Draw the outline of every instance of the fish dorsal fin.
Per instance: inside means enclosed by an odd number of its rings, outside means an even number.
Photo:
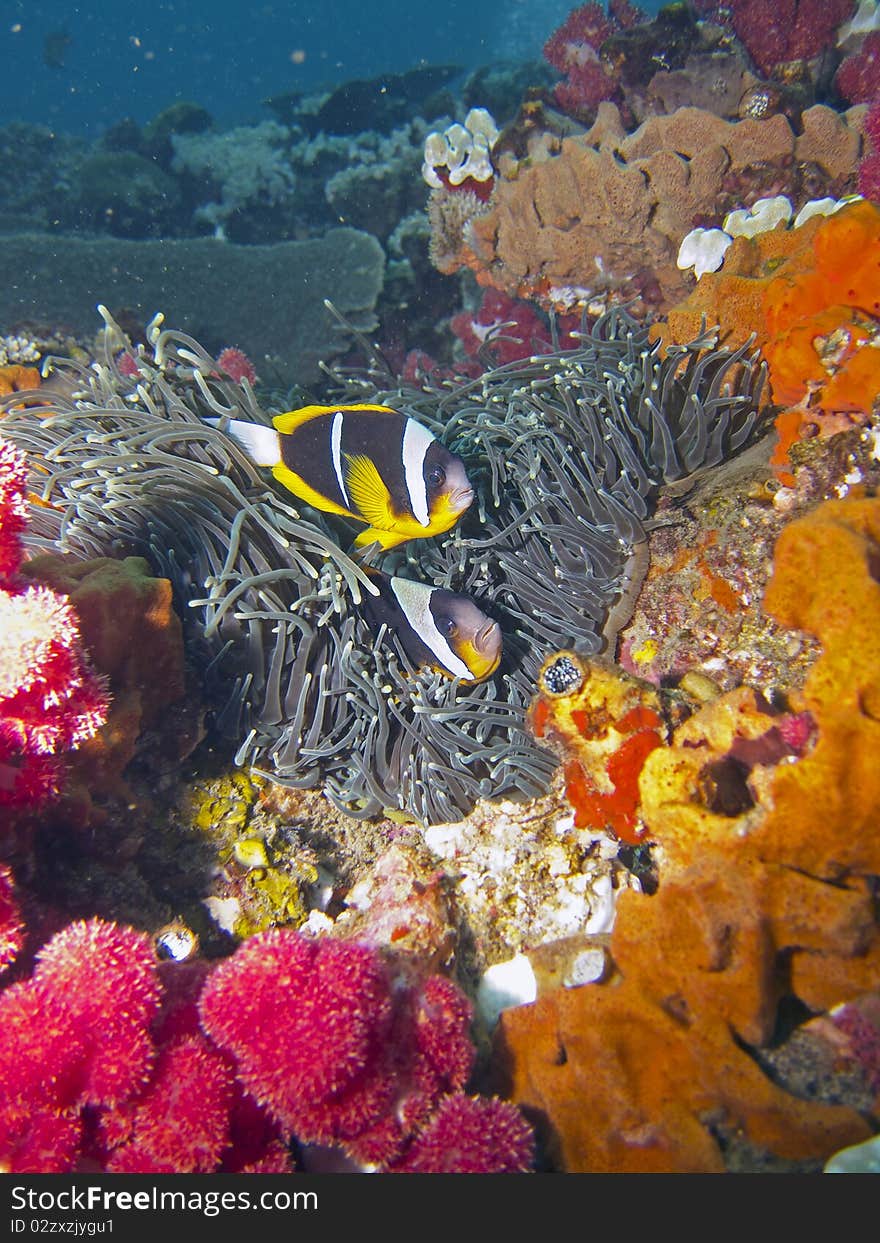
[[[291,411],[280,414],[272,418],[273,425],[280,434],[290,434],[303,424],[324,415],[331,415],[337,413],[345,414],[351,412],[372,412],[382,414],[393,414],[394,412],[387,407],[365,404],[339,405],[321,405],[313,404]]]
[[[398,523],[393,510],[389,491],[372,459],[366,455],[345,455],[346,465],[345,488],[350,500],[370,526],[381,530],[392,531]]]
[[[305,423],[316,418],[333,413],[338,408],[330,406],[310,405],[299,409],[282,413],[273,417],[272,422],[276,430],[282,434],[289,434]]]

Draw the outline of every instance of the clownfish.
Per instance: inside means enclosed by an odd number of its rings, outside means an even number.
[[[385,550],[411,539],[429,537],[450,529],[469,506],[474,494],[461,459],[443,446],[429,430],[410,417],[383,406],[362,404],[345,406],[312,405],[273,417],[273,427],[237,420],[207,419],[237,441],[256,465],[270,467],[275,478],[299,499],[317,509],[357,520],[367,525],[354,542],[358,548],[376,542]]]
[[[361,606],[363,615],[370,625],[377,629],[384,623],[396,636],[409,659],[418,666],[430,666],[465,682],[476,682],[488,678],[497,668],[502,655],[502,638],[499,624],[486,616],[470,597],[370,569],[369,577],[378,588],[378,596],[364,595]]]

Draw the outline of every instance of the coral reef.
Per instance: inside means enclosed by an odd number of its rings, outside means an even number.
[[[353,330],[371,331],[375,324],[375,306],[382,284],[385,255],[376,239],[352,228],[335,228],[318,238],[261,246],[239,246],[209,239],[131,241],[122,239],[61,237],[47,247],[45,238],[35,233],[21,233],[0,238],[0,260],[7,271],[28,271],[28,282],[5,282],[0,291],[0,321],[15,324],[39,305],[41,315],[90,336],[94,333],[95,300],[94,273],[102,272],[101,295],[109,305],[127,307],[146,323],[162,305],[181,326],[210,340],[217,350],[233,340],[254,360],[260,372],[282,386],[313,381],[320,374],[319,361],[330,359],[350,348],[351,336],[327,310],[323,301],[329,297]],[[267,289],[284,288],[284,308],[265,295]]]
[[[639,813],[638,778],[651,752],[668,740],[670,724],[685,708],[668,696],[664,698],[652,684],[622,674],[616,666],[595,659],[588,661],[572,653],[558,653],[548,658],[538,675],[539,692],[530,711],[530,723],[537,737],[550,740],[563,751],[567,796],[575,812],[575,826],[610,831],[621,840],[635,847],[646,836],[647,828]]]
[[[172,604],[172,586],[168,579],[153,577],[148,562],[141,557],[80,559],[70,556],[48,554],[32,557],[22,568],[23,576],[65,595],[77,613],[80,631],[94,668],[105,680],[112,697],[105,726],[97,737],[83,744],[71,768],[71,781],[79,790],[70,791],[64,814],[72,815],[71,799],[79,798],[89,805],[93,799],[129,797],[122,775],[135,754],[140,737],[165,719],[168,709],[181,700],[185,692],[182,626]]]
[[[564,75],[564,80],[555,86],[553,92],[556,102],[565,110],[576,114],[593,110],[602,101],[611,99],[617,91],[617,80],[611,69],[603,64],[598,55],[599,49],[615,28],[614,18],[598,3],[589,3],[573,9],[565,21],[551,36],[544,45],[544,56],[550,65]]]
[[[684,296],[690,283],[675,263],[680,242],[694,225],[718,218],[729,208],[747,206],[762,194],[788,192],[797,206],[833,186],[837,194],[853,187],[861,142],[860,133],[830,109],[818,105],[803,113],[801,133],[795,133],[785,116],[728,121],[695,108],[681,108],[670,116],[649,117],[634,133],[626,135],[618,108],[604,103],[593,126],[582,136],[563,138],[559,154],[499,176],[489,208],[473,212],[461,226],[459,252],[452,250],[455,238],[447,228],[440,242],[439,212],[433,208],[434,240],[447,273],[457,266],[471,267],[483,284],[563,310],[638,297],[643,309],[664,310]],[[809,164],[809,191],[803,178]]]
[[[866,201],[848,204],[828,217],[816,217],[795,228],[779,227],[752,237],[738,236],[727,250],[720,271],[703,273],[692,294],[670,312],[665,323],[653,332],[665,341],[687,340],[707,323],[719,324],[722,338],[732,344],[755,337],[768,363],[772,400],[787,408],[776,423],[781,438],[773,460],[784,483],[792,482],[787,455],[790,445],[804,435],[833,434],[853,420],[864,421],[873,412],[880,389],[880,357],[876,348],[880,302],[880,208]]]
[[[172,132],[171,137],[173,152],[171,169],[198,187],[199,196],[206,199],[196,209],[193,217],[211,232],[225,234],[235,216],[253,212],[254,208],[271,209],[293,197],[297,187],[295,174],[289,159],[290,130],[274,121],[264,121],[258,125],[219,132]]]
[[[491,158],[491,149],[498,137],[498,130],[490,113],[485,108],[471,108],[462,124],[455,123],[442,132],[435,131],[428,134],[425,141],[422,177],[432,189],[444,188],[450,191],[473,192],[480,198],[489,199],[494,182],[494,169]]]
[[[610,608],[623,586],[630,546],[644,538],[642,525],[655,487],[738,451],[754,430],[762,373],[745,356],[693,346],[661,362],[633,321],[618,312],[601,323],[570,352],[554,352],[488,372],[475,384],[432,390],[373,390],[369,397],[416,416],[477,466],[483,518],[418,551],[418,574],[486,602],[507,623],[511,652],[501,678],[465,689],[429,670],[412,671],[392,646],[378,641],[358,609],[363,573],[342,550],[349,538],[317,517],[305,518],[271,491],[220,430],[205,426],[201,416],[229,414],[265,422],[249,388],[221,380],[216,362],[189,338],[152,328],[152,358],[141,355],[139,387],[118,371],[115,355],[94,371],[70,370],[89,397],[54,403],[52,421],[11,410],[3,425],[42,453],[50,474],[35,481],[55,504],[69,506],[64,545],[82,555],[127,544],[148,554],[193,606],[188,612],[220,682],[221,724],[238,736],[237,763],[253,763],[274,779],[300,787],[321,784],[337,805],[356,815],[373,815],[391,806],[428,822],[459,819],[481,795],[533,795],[545,787],[553,760],[528,737],[522,720],[534,673],[547,649],[564,644],[597,651]],[[60,533],[63,510],[39,509],[41,547],[52,546]],[[163,498],[161,518],[142,502],[146,491]],[[246,636],[249,640],[230,651],[229,638]],[[120,392],[128,395],[123,416],[116,409]],[[137,442],[136,470],[129,447],[132,434]],[[105,509],[111,477],[113,510]],[[702,396],[718,394],[704,411]],[[92,438],[100,426],[100,454]]]
[[[880,32],[872,32],[866,36],[858,51],[852,53],[843,61],[838,70],[835,81],[837,88],[851,104],[869,103],[880,94]]]
[[[867,149],[859,165],[858,174],[858,189],[863,196],[880,205],[880,94],[866,113],[864,124],[864,130],[867,143]]]
[[[35,368],[17,364],[7,364],[0,367],[0,396],[4,396],[10,393],[18,391],[28,391],[39,387],[41,380],[39,371]]]
[[[670,745],[653,750],[639,777],[640,811],[658,846],[659,890],[654,894],[622,894],[611,949],[620,974],[613,986],[599,985],[558,993],[502,1015],[498,1056],[519,1103],[545,1113],[554,1157],[568,1170],[719,1171],[738,1130],[755,1149],[815,1164],[871,1133],[864,1119],[851,1107],[802,1100],[762,1072],[762,1057],[793,999],[816,1013],[858,996],[875,983],[880,945],[873,892],[880,866],[874,823],[879,795],[870,760],[878,743],[876,662],[870,657],[880,613],[880,593],[872,570],[880,529],[880,504],[875,500],[829,501],[782,532],[765,606],[781,623],[817,634],[824,649],[793,706],[810,714],[816,731],[813,744],[798,730],[800,758],[781,758],[777,738],[784,719],[757,693],[743,686],[706,704],[674,731]]]

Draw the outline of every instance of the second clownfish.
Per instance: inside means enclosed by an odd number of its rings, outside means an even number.
[[[360,606],[364,616],[376,631],[383,624],[395,635],[409,658],[418,666],[429,666],[464,682],[482,681],[496,671],[502,657],[502,636],[500,626],[484,613],[470,597],[415,581],[371,570],[367,573],[378,590],[378,595],[365,595]]]

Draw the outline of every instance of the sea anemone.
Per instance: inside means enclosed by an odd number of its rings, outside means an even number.
[[[740,449],[754,428],[763,372],[746,350],[713,349],[708,338],[660,356],[642,327],[618,309],[603,318],[574,350],[550,352],[490,371],[474,382],[442,388],[380,390],[372,380],[349,380],[347,399],[382,401],[418,418],[466,459],[480,498],[465,522],[448,535],[398,554],[421,579],[471,595],[505,628],[506,659],[495,679],[468,687],[428,669],[415,669],[395,641],[371,630],[358,607],[369,580],[345,550],[351,538],[315,511],[293,508],[206,415],[269,422],[246,378],[239,385],[220,378],[217,363],[191,337],[151,324],[135,378],[122,373],[110,350],[89,368],[68,360],[50,360],[69,396],[42,395],[40,408],[0,402],[4,434],[29,453],[31,488],[44,503],[33,507],[28,545],[90,556],[140,553],[171,579],[188,616],[191,646],[217,699],[216,726],[238,740],[236,763],[253,765],[281,784],[300,788],[321,785],[335,805],[356,816],[400,808],[426,824],[459,818],[481,797],[531,797],[544,790],[556,761],[531,738],[524,720],[539,665],[551,649],[597,650],[630,574],[656,487],[717,463]]]

